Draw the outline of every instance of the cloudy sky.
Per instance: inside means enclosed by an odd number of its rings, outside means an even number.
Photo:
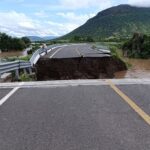
[[[73,30],[79,26],[83,24],[90,18],[97,14],[100,11],[110,7],[113,6],[121,4],[128,4],[140,6],[146,6],[146,7],[150,6],[150,0],[0,0],[0,32],[4,32],[9,34],[13,36],[19,36],[17,37],[30,35],[41,36],[52,36],[50,35],[58,36],[63,35]]]

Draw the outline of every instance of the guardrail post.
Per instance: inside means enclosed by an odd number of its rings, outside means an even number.
[[[2,74],[0,72],[0,80],[1,82],[1,78]]]
[[[23,69],[25,75],[26,73],[27,75],[27,71],[26,68]]]
[[[32,70],[33,69],[29,68],[29,74],[32,74]]]
[[[17,81],[19,78],[19,70],[17,70],[19,69],[15,70],[15,77]]]
[[[48,52],[47,51],[48,49],[46,47],[46,55]]]

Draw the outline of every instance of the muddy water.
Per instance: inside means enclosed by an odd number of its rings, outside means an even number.
[[[26,50],[24,51],[16,51],[8,52],[4,52],[0,53],[0,58],[12,57],[16,56],[20,57],[18,56],[26,56],[27,55],[27,51]]]
[[[126,59],[125,61],[132,65],[133,66],[129,67],[130,68],[126,71],[117,72],[115,75],[115,78],[150,78],[150,59],[146,60],[140,59]]]

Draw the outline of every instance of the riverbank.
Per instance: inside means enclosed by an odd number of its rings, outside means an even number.
[[[124,61],[128,67],[128,70],[122,71],[115,73],[115,77],[113,77],[117,79],[126,78],[141,78],[139,79],[146,78],[150,78],[150,59],[145,59],[131,58],[125,57],[123,54],[123,50],[122,52],[121,45],[123,44],[119,43],[115,43],[107,42],[108,43],[103,43],[103,45],[108,46],[112,51],[112,53]]]

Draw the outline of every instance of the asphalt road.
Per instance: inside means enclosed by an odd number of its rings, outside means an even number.
[[[150,125],[121,98],[110,86],[106,81],[96,80],[91,81],[68,81],[54,82],[48,82],[36,83],[32,85],[23,86],[11,95],[0,107],[0,150],[150,150]],[[116,87],[118,88],[136,103],[144,111],[150,116],[150,84],[127,84],[129,83],[121,84],[117,83]],[[8,86],[0,85],[0,96],[1,98],[8,94],[14,87]]]
[[[1,99],[8,93],[10,93],[8,92],[12,89],[0,89],[0,99]]]
[[[50,58],[70,58],[85,57],[108,57],[111,55],[107,53],[109,52],[100,51],[100,50],[93,49],[91,44],[72,44],[70,45],[65,45],[61,47],[57,48],[56,48],[52,50],[46,55],[43,57]]]

